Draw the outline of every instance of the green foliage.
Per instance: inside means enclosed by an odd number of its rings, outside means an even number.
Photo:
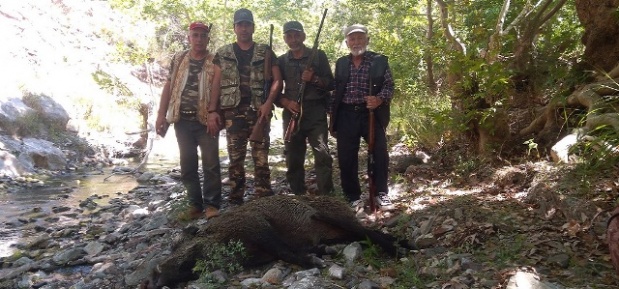
[[[379,259],[380,254],[381,250],[379,246],[372,243],[369,239],[370,238],[366,238],[363,242],[362,240],[361,243],[364,247],[362,254],[363,254],[363,259],[370,265],[375,268],[379,268],[381,267],[381,263]]]
[[[129,63],[133,65],[140,65],[146,63],[151,56],[149,52],[144,48],[131,43],[117,42],[116,47],[115,55],[112,56],[115,61]]]
[[[591,178],[609,174],[617,170],[617,163],[619,163],[619,136],[615,130],[611,127],[605,125],[597,128],[588,134],[592,137],[580,140],[577,145],[570,147],[570,154],[574,154],[582,157],[581,161],[577,163],[574,171],[578,179],[586,180]],[[581,183],[584,185],[589,181]]]
[[[14,123],[15,127],[10,128],[14,134],[21,136],[28,136],[45,137],[51,140],[61,140],[63,139],[62,135],[65,128],[44,118],[39,112],[34,111],[29,113],[23,114],[16,118]]]
[[[535,139],[530,139],[526,141],[523,144],[527,146],[527,155],[529,155],[530,156],[532,151],[534,150],[535,152],[535,156],[539,158],[540,156],[538,148],[538,144],[533,140]]]
[[[413,261],[407,260],[398,264],[396,270],[398,273],[397,281],[392,288],[401,289],[422,288],[426,285],[434,280],[429,279],[428,277],[424,277],[418,274],[418,267]]]
[[[400,135],[402,140],[411,147],[415,147],[419,146],[429,148],[436,148],[444,139],[446,134],[448,134],[459,129],[454,122],[450,113],[451,109],[450,102],[446,97],[442,96],[423,95],[425,92],[418,90],[418,92],[410,95],[396,94],[391,106],[392,120],[390,127],[398,135]]]
[[[466,48],[466,53],[462,54],[452,49],[444,33],[437,4],[431,0],[434,37],[428,40],[427,1],[405,1],[387,0],[383,1],[357,0],[311,2],[298,0],[219,1],[175,0],[111,0],[112,5],[131,14],[137,18],[155,23],[155,47],[144,48],[127,41],[117,45],[117,59],[139,64],[150,55],[163,56],[159,61],[166,60],[173,52],[187,48],[186,37],[187,26],[191,21],[200,20],[214,24],[209,46],[213,50],[235,39],[232,22],[234,11],[242,7],[250,9],[254,13],[255,25],[254,41],[268,43],[268,26],[274,24],[274,51],[279,55],[287,50],[282,38],[282,24],[290,20],[298,20],[304,24],[307,36],[306,45],[312,45],[323,9],[329,8],[319,43],[332,63],[339,57],[348,53],[342,33],[343,28],[353,23],[361,23],[369,26],[370,50],[388,55],[395,82],[395,94],[392,106],[392,131],[409,145],[432,148],[455,139],[466,130],[468,123],[481,119],[485,129],[491,132],[496,111],[508,109],[517,83],[513,77],[516,73],[512,60],[522,35],[531,29],[534,22],[526,18],[500,35],[497,61],[489,61],[485,58],[490,36],[494,35],[503,0],[489,0],[456,2],[448,1],[449,23],[457,37]],[[540,92],[549,95],[567,91],[582,80],[582,73],[573,69],[584,49],[579,39],[583,32],[573,5],[568,4],[562,7],[552,20],[540,27],[533,41],[524,72],[530,77],[526,80],[538,91],[525,91],[536,96]],[[531,3],[513,0],[505,18],[505,28]],[[431,57],[433,76],[439,91],[428,91],[428,67],[425,57]],[[460,75],[456,81],[447,81],[447,75]],[[526,17],[536,14],[534,9]]]
[[[197,260],[196,264],[192,270],[195,273],[199,273],[200,277],[199,280],[203,282],[211,284],[213,281],[210,276],[210,272],[218,269],[230,274],[233,274],[243,270],[243,269],[238,260],[245,258],[247,253],[242,241],[231,241],[226,244],[215,244],[207,248],[206,259]]]
[[[521,258],[520,253],[527,250],[527,236],[522,234],[517,234],[514,236],[506,236],[502,237],[503,242],[497,242],[500,246],[496,248],[493,248],[493,254],[491,254],[489,261],[493,262],[498,268],[502,268],[512,266],[514,261],[520,260]],[[488,248],[481,247],[480,250],[487,250]]]
[[[105,72],[101,70],[97,70],[91,74],[94,80],[100,87],[100,88],[108,93],[115,95],[128,96],[133,96],[133,94],[129,88],[118,77],[110,75],[110,74]]]
[[[185,215],[184,213],[189,209],[191,205],[188,198],[187,198],[185,194],[183,197],[176,199],[171,202],[170,201],[169,215],[178,220],[181,221],[185,222],[190,221]]]
[[[456,174],[461,177],[467,177],[476,172],[482,167],[483,163],[479,158],[468,157],[460,155],[457,157],[457,161],[454,167]]]

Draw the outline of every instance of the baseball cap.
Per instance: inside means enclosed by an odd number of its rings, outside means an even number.
[[[198,21],[191,23],[189,26],[189,30],[199,29],[203,29],[206,30],[207,34],[209,31],[209,27],[207,25],[200,21]]]
[[[243,8],[237,10],[234,15],[234,24],[236,24],[240,22],[249,22],[253,24],[254,23],[253,19],[253,15],[251,11],[247,9]]]
[[[344,36],[347,36],[351,34],[351,33],[360,32],[367,34],[368,32],[368,28],[361,24],[354,24],[350,26],[345,28],[344,31]]]
[[[286,22],[283,27],[283,32],[285,33],[292,30],[301,32],[305,32],[301,23],[297,21],[288,21],[290,22]]]

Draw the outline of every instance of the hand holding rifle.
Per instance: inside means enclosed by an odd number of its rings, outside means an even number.
[[[294,115],[299,113],[301,109],[301,104],[296,101],[290,100],[286,98],[282,98],[282,106],[289,111]],[[313,68],[309,67],[311,68],[307,68],[302,72],[301,79],[302,82],[309,82],[313,80],[314,74]]]
[[[263,90],[262,103],[258,110],[258,117],[252,129],[249,139],[252,142],[263,143],[265,139],[264,136],[266,128],[270,124],[270,119],[269,117],[273,107],[273,103],[268,97],[271,92],[273,81],[272,61],[271,57],[272,53],[272,42],[273,26],[271,23],[270,28],[269,45],[266,52],[264,63],[264,86]]]

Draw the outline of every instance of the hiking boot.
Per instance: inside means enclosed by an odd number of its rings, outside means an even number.
[[[395,208],[388,195],[384,192],[379,192],[375,198],[376,204],[378,208],[382,211],[387,211],[394,210]]]
[[[205,210],[205,214],[204,214],[207,220],[217,216],[219,215],[219,210],[215,207],[211,206],[207,206],[207,207]]]
[[[199,219],[201,216],[202,218],[202,210],[196,207],[193,207],[193,206],[189,208],[179,216],[182,218],[188,220],[192,220]]]

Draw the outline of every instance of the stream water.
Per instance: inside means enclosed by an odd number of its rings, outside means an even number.
[[[114,175],[110,177],[112,168],[107,168],[101,173],[96,174],[90,173],[78,173],[57,177],[51,177],[43,182],[43,186],[34,186],[30,188],[14,187],[5,184],[0,189],[0,257],[10,256],[16,249],[10,246],[37,233],[38,217],[48,215],[59,208],[79,208],[81,202],[95,195],[99,197],[92,199],[100,206],[108,204],[109,200],[134,188],[138,185],[134,176],[130,175]],[[145,170],[158,173],[164,173],[178,164],[178,150],[172,129],[172,135],[164,139],[156,139]],[[59,222],[71,222],[76,220],[60,218]],[[138,163],[129,163],[126,167],[136,167]],[[84,213],[88,213],[88,209],[83,207]]]
[[[37,231],[38,222],[36,216],[48,215],[58,208],[68,207],[73,208],[78,208],[81,202],[94,195],[99,196],[93,200],[100,206],[106,205],[109,199],[129,191],[138,185],[134,176],[126,175],[115,175],[105,180],[111,173],[111,167],[100,174],[72,174],[67,176],[55,177],[45,180],[43,186],[30,188],[8,189],[4,187],[0,188],[0,257],[10,256],[15,250],[11,245],[16,243],[22,239],[33,236]],[[168,170],[178,165],[178,148],[172,126],[166,138],[159,138],[155,140],[145,171],[164,173]],[[281,121],[276,120],[271,122],[271,138],[282,138]],[[221,151],[225,151],[226,145],[224,132],[220,136],[219,147]],[[65,220],[61,218],[58,222],[75,222],[74,218]],[[137,163],[127,164],[127,167],[137,167]],[[88,208],[82,208],[84,213],[88,213]],[[226,161],[227,157],[223,156],[222,162]]]
[[[10,246],[23,238],[27,238],[36,233],[37,222],[32,222],[34,216],[42,214],[49,214],[60,207],[77,208],[83,200],[94,195],[101,196],[95,201],[104,206],[109,199],[108,196],[114,197],[118,193],[124,193],[134,188],[137,184],[133,176],[113,176],[114,179],[103,180],[110,174],[100,175],[76,175],[45,181],[43,186],[31,188],[21,188],[17,190],[0,190],[0,257],[11,255],[14,251]]]

